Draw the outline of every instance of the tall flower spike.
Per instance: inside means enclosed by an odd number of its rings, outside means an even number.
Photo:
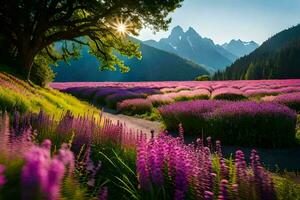
[[[214,193],[209,191],[205,191],[204,194],[204,196],[205,200],[213,200],[214,198]]]
[[[220,186],[220,190],[218,198],[218,200],[226,200],[230,199],[228,197],[228,187],[227,189],[228,185],[228,181],[226,179],[222,179],[224,180],[221,180]]]
[[[221,143],[218,139],[216,142],[216,152],[220,159],[221,157],[222,159],[222,152]]]
[[[137,149],[137,160],[136,160],[138,179],[139,179],[140,187],[143,189],[148,190],[150,185],[149,174],[149,169],[147,163],[147,148],[146,143],[142,138],[141,140],[138,144]]]
[[[108,188],[106,187],[104,187],[100,189],[99,196],[98,200],[106,200],[108,197]]]
[[[180,122],[179,127],[179,135],[182,140],[184,140],[184,130],[182,125]]]
[[[6,180],[4,176],[5,166],[4,165],[0,165],[0,187],[3,186],[6,182]]]
[[[44,192],[47,196],[47,200],[55,200],[59,199],[60,195],[60,187],[62,179],[63,179],[65,168],[62,162],[56,159],[53,159],[49,167],[48,174],[48,180],[46,185],[45,185],[43,190]]]
[[[211,137],[207,137],[207,146],[212,152],[212,144]]]
[[[50,160],[50,153],[46,149],[38,147],[33,147],[30,151],[26,153],[25,158],[26,163],[25,164],[22,169],[21,181],[22,183],[22,197],[24,200],[31,199],[41,198],[42,190],[46,188],[47,186],[48,176],[48,172]]]
[[[187,189],[188,189],[188,178],[186,172],[187,174],[187,168],[186,168],[184,160],[183,159],[184,153],[183,151],[182,153],[180,148],[176,148],[176,152],[177,160],[175,168],[176,168],[175,187],[176,188],[175,193],[175,199],[178,200],[183,200]]]
[[[41,199],[54,200],[59,199],[60,195],[60,189],[61,183],[65,173],[65,165],[69,165],[70,160],[70,156],[68,152],[72,154],[68,149],[60,149],[59,154],[52,159],[50,154],[51,142],[47,140],[40,146],[35,146],[30,149],[25,155],[25,164],[22,169],[21,179],[22,187],[22,199],[26,200],[29,199]]]

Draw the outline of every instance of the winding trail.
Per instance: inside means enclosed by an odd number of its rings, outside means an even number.
[[[151,121],[139,118],[134,117],[132,116],[128,116],[123,114],[119,114],[114,110],[106,108],[103,108],[103,109],[102,113],[103,117],[108,118],[114,123],[117,123],[118,121],[125,124],[128,129],[136,130],[141,131],[146,134],[150,136],[151,136],[151,132],[153,129],[154,133],[155,134],[156,134],[160,133],[163,129],[163,125],[159,122],[155,121]]]

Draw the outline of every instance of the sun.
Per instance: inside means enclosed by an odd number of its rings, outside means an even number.
[[[130,26],[128,22],[128,20],[123,21],[122,19],[118,19],[115,21],[116,22],[111,24],[112,26],[119,35],[124,36],[128,34],[129,32]]]
[[[127,32],[127,28],[126,24],[120,23],[116,25],[118,26],[116,27],[118,32],[122,34],[125,34]]]

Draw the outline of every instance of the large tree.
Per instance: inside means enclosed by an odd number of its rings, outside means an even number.
[[[134,56],[141,57],[137,44],[128,39],[128,35],[138,35],[139,31],[144,27],[148,27],[155,31],[162,30],[166,30],[171,20],[167,15],[180,6],[183,0],[2,0],[0,8],[0,51],[2,64],[13,65],[21,70],[25,78],[30,79],[30,75],[31,69],[34,63],[44,64],[55,63],[59,60],[63,60],[67,61],[70,58],[79,56],[81,46],[88,46],[91,54],[95,55],[101,62],[101,69],[110,69],[115,70],[117,65],[121,71],[129,70],[120,59],[115,54],[119,54],[130,57]]]

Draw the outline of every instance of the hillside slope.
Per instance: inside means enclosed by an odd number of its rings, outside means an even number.
[[[122,58],[125,62],[126,65],[130,67],[130,71],[123,74],[119,72],[103,71],[99,71],[99,63],[97,59],[89,54],[87,49],[83,49],[82,56],[79,60],[72,60],[69,66],[64,63],[61,63],[59,67],[54,67],[53,69],[56,74],[55,81],[62,82],[76,82],[83,81],[81,82],[94,81],[94,82],[101,81],[149,81],[188,80],[192,80],[199,75],[210,74],[204,67],[182,58],[176,55],[151,47],[142,43],[141,44],[140,48],[143,58],[139,60],[135,58],[131,59],[126,58]]]
[[[283,31],[275,35],[266,41],[257,49],[253,52],[247,56],[242,57],[229,67],[223,72],[219,72],[215,74],[214,79],[220,79],[218,80],[229,79],[277,79],[296,78],[300,78],[300,25],[298,25]]]
[[[37,86],[31,86],[27,83],[9,74],[0,71],[0,111],[5,111],[12,112],[15,110],[22,112],[26,112],[28,111],[37,113],[42,110],[49,114],[52,114],[56,116],[60,116],[64,112],[68,110],[77,115],[90,114],[94,114],[99,113],[99,110],[85,103],[80,101],[74,97],[70,95],[62,93],[56,90],[49,88],[41,88]]]

